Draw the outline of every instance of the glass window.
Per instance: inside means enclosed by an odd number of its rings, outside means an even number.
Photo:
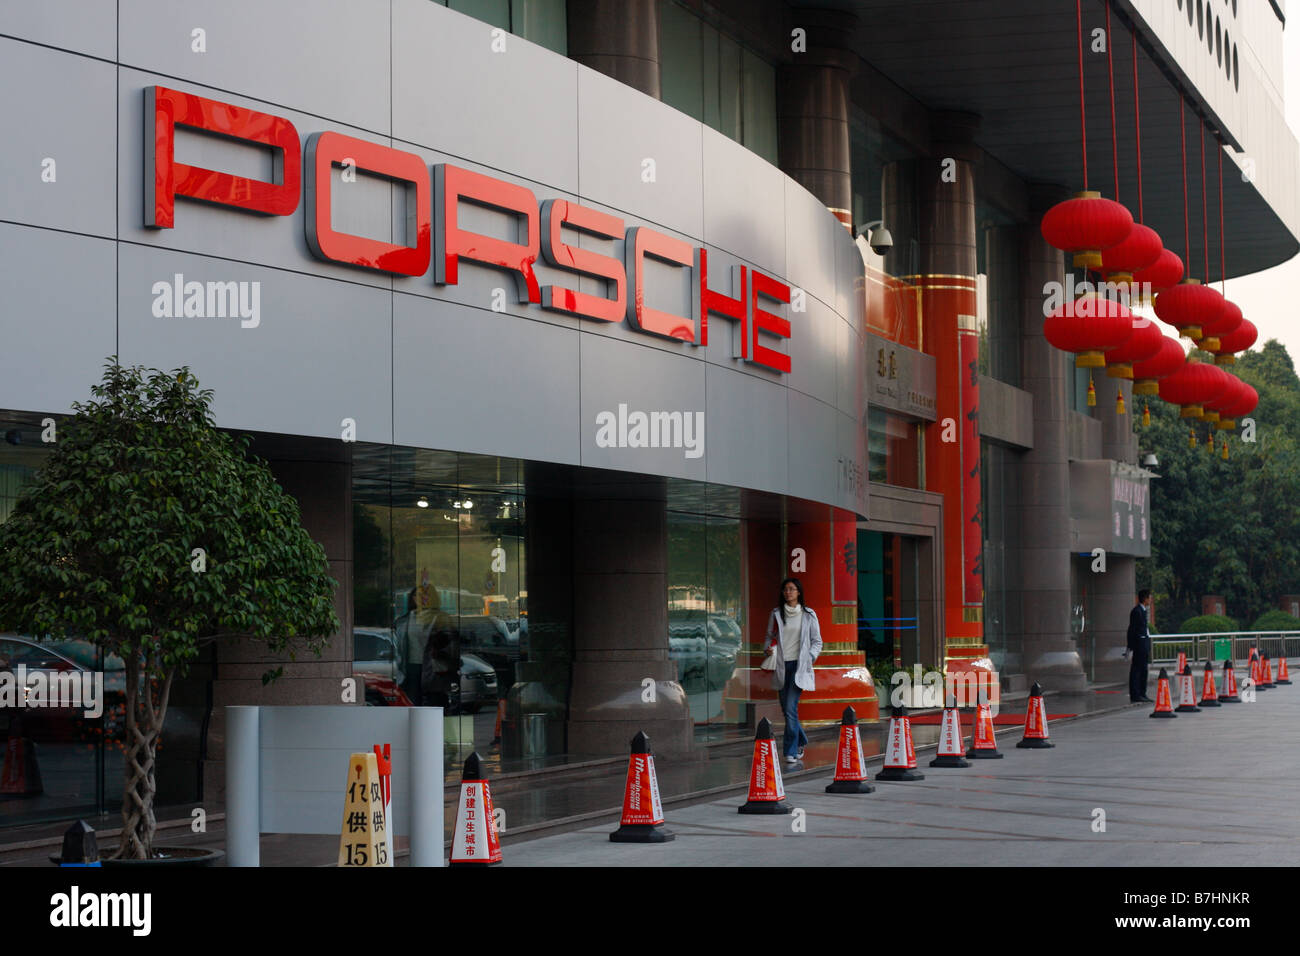
[[[661,97],[664,102],[699,121],[707,123],[704,110],[705,94],[704,65],[702,55],[702,22],[687,10],[674,3],[663,3],[661,7],[660,37],[661,63]]]
[[[567,54],[567,0],[441,0],[449,8],[496,27],[506,30],[562,55]]]
[[[979,275],[979,372],[1017,387],[1021,382],[1020,345],[1020,309],[1018,228],[1012,220],[993,206],[979,203],[977,207],[977,268]]]
[[[910,488],[919,488],[919,461],[920,449],[919,426],[915,423],[876,407],[868,409],[868,476],[870,481]]]
[[[507,31],[511,30],[510,0],[447,0],[446,5],[451,9]]]
[[[749,51],[744,51],[742,64],[743,74],[743,144],[752,151],[775,165],[777,161],[776,83],[775,70],[771,65]]]

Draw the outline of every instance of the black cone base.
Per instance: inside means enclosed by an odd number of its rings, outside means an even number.
[[[1273,682],[1277,685],[1289,685],[1293,683],[1288,679],[1282,680],[1284,679],[1278,679]]]
[[[1219,698],[1220,703],[1238,703],[1242,702],[1238,696],[1234,695],[1220,695]]]
[[[863,794],[875,792],[875,788],[865,781],[839,780],[833,782],[825,788],[825,793],[854,794]]]
[[[781,801],[748,801],[738,808],[738,813],[745,814],[775,815],[780,814],[789,814],[793,809]]]
[[[1154,712],[1149,715],[1152,718],[1176,718],[1177,714],[1171,711],[1161,711],[1159,712]]]
[[[1022,740],[1015,745],[1019,749],[1040,749],[1053,748],[1055,745],[1050,740],[1042,739],[1027,739]]]
[[[449,868],[481,869],[490,866],[497,866],[502,864],[503,860],[499,860],[488,863],[479,861],[472,862],[464,861],[450,862],[447,864]]]
[[[924,779],[924,774],[915,769],[893,768],[883,768],[874,778],[879,781],[915,781]]]
[[[609,841],[619,843],[665,843],[675,840],[675,834],[660,824],[656,825],[648,824],[624,824],[619,829],[609,834]]]
[[[1257,684],[1256,687],[1257,690],[1262,691],[1273,689],[1273,685],[1269,685]]]
[[[1200,712],[1200,708],[1192,705],[1181,705],[1175,709],[1175,713],[1185,713]]]
[[[958,768],[971,766],[967,760],[958,755],[941,755],[935,757],[929,764],[930,767],[944,768]]]
[[[1198,704],[1199,708],[1214,707],[1219,707],[1221,705],[1218,699],[1210,699],[1209,698],[1200,700]]]
[[[1002,759],[1004,755],[996,750],[978,749],[971,748],[966,753],[966,757],[972,759]]]

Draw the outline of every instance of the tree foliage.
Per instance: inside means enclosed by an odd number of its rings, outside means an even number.
[[[302,528],[297,503],[277,485],[267,465],[246,455],[248,440],[217,431],[209,410],[212,396],[186,368],[167,373],[109,362],[91,401],[73,405],[75,415],[60,427],[59,440],[49,462],[25,487],[8,520],[0,528],[0,627],[33,634],[84,638],[123,658],[126,666],[126,749],[122,854],[144,859],[150,854],[153,836],[154,757],[173,679],[198,657],[201,645],[220,639],[244,637],[264,642],[272,653],[319,648],[340,625],[333,611],[333,584],[324,552]]]
[[[1207,424],[1180,418],[1178,407],[1150,398],[1151,427],[1139,430],[1140,445],[1158,454],[1160,478],[1151,482],[1152,556],[1139,562],[1138,584],[1153,589],[1161,621],[1171,623],[1199,613],[1202,595],[1222,594],[1232,617],[1249,621],[1275,605],[1283,593],[1300,593],[1300,379],[1283,344],[1271,339],[1259,351],[1244,353],[1229,370],[1260,392],[1259,406],[1249,417],[1255,422],[1254,441],[1243,441],[1244,420],[1238,420],[1236,432],[1216,431],[1214,454],[1206,449]],[[1220,458],[1225,436],[1229,436],[1229,461]],[[1189,435],[1196,436],[1196,448],[1189,447]],[[1193,353],[1203,360],[1210,359],[1205,353]]]

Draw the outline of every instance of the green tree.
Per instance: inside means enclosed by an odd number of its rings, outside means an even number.
[[[126,666],[125,760],[120,857],[149,859],[154,837],[155,756],[173,681],[199,654],[201,646],[222,639],[250,638],[265,643],[272,653],[319,650],[340,625],[332,609],[334,586],[323,550],[302,528],[297,503],[277,485],[266,463],[246,455],[248,437],[235,438],[216,430],[209,410],[212,396],[185,367],[170,373],[118,365],[111,359],[91,401],[73,405],[75,415],[60,427],[58,446],[45,467],[30,481],[0,532],[0,627],[41,635],[82,637],[123,658]]]

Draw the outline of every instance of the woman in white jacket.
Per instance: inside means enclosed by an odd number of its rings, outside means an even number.
[[[767,631],[767,655],[775,655],[774,684],[778,689],[785,722],[783,749],[787,764],[796,764],[802,757],[808,740],[798,720],[798,703],[802,691],[816,689],[813,663],[821,652],[822,640],[816,613],[805,605],[802,585],[797,578],[787,578],[781,584],[781,604],[772,611]]]

